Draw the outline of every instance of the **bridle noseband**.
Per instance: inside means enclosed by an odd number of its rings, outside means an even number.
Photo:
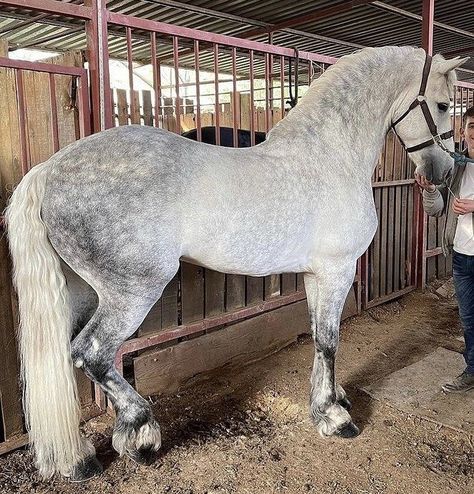
[[[437,144],[441,149],[449,154],[454,160],[457,165],[464,165],[469,162],[474,163],[474,161],[466,156],[449,150],[442,141],[452,138],[454,134],[453,129],[440,135],[438,130],[426,101],[425,93],[432,62],[432,56],[426,54],[426,58],[424,64],[421,84],[418,96],[411,104],[407,110],[394,122],[390,125],[408,153],[411,153],[420,150],[433,144]],[[432,138],[417,145],[408,148],[396,131],[396,126],[412,111],[418,106],[420,106],[431,134]]]

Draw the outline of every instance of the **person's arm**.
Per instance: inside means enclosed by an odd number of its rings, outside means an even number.
[[[415,179],[418,184],[423,190],[422,199],[424,211],[430,216],[440,217],[444,214],[447,203],[448,195],[448,189],[445,183],[438,186],[436,186],[429,181],[423,176],[415,173]]]

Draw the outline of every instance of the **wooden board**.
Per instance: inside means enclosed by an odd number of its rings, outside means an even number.
[[[246,305],[254,305],[263,301],[264,297],[264,277],[256,277],[246,276],[246,292],[247,296],[246,301]]]
[[[290,273],[285,273],[281,275],[281,294],[283,295],[287,295],[292,293],[296,291],[296,274]]]
[[[212,270],[206,269],[204,274],[205,286],[205,317],[214,316],[225,312],[225,274]]]
[[[0,39],[0,57],[8,57],[8,41],[5,39]]]
[[[378,226],[372,243],[370,281],[371,290],[369,299],[372,300],[377,298],[381,295],[380,288],[380,240],[381,230],[380,226],[381,222],[381,195],[382,189],[378,188],[374,190],[374,197],[375,205],[378,221]]]
[[[189,341],[185,341],[166,348],[156,350],[134,359],[135,379],[136,389],[143,395],[150,395],[175,392],[180,387],[191,384],[207,376],[218,368],[233,366],[237,367],[265,357],[295,341],[297,336],[310,331],[306,301],[302,301],[254,317]],[[349,293],[343,312],[343,319],[357,314],[357,307],[355,291],[353,287]]]
[[[280,275],[271,275],[264,278],[264,292],[265,300],[280,296]]]
[[[0,239],[0,258],[2,261],[0,264],[0,347],[1,351],[0,366],[0,402],[3,420],[2,428],[6,439],[8,439],[23,432],[22,416],[21,395],[18,378],[19,374],[19,369],[17,359],[17,347],[15,335],[16,329],[15,319],[12,306],[12,288],[9,276],[10,270],[10,266],[7,255],[7,245],[5,237]]]
[[[245,285],[246,283],[245,276],[241,275],[226,275],[226,310],[230,311],[234,309],[240,308],[245,306]]]
[[[387,293],[387,253],[388,231],[388,188],[383,186],[381,191],[382,195],[380,227],[380,296],[385,296]]]
[[[14,187],[18,184],[22,177],[20,151],[20,136],[18,114],[16,100],[16,92],[15,73],[13,69],[0,69],[0,115],[3,115],[0,119],[0,184],[1,188],[0,195],[0,211],[6,207],[6,202],[10,197]]]
[[[394,224],[394,240],[393,263],[394,270],[393,279],[393,290],[396,291],[400,290],[401,285],[400,280],[400,275],[401,267],[403,262],[400,255],[401,229],[401,225],[402,221],[401,216],[401,210],[402,188],[400,185],[395,188],[395,201]]]
[[[395,215],[395,187],[391,185],[388,189],[388,207],[387,216],[388,220],[387,235],[387,244],[386,249],[387,253],[386,272],[387,287],[386,291],[387,295],[393,292],[393,283],[394,261],[394,244],[395,240],[394,235],[394,225],[396,220]]]
[[[151,126],[153,126],[153,112],[152,105],[151,92],[149,91],[142,91],[143,105],[143,119],[144,125]]]
[[[182,319],[183,324],[187,324],[195,321],[202,320],[204,316],[204,268],[184,262],[181,262],[181,297]]]
[[[129,106],[130,110],[130,118],[131,124],[140,124],[140,105],[139,92],[136,90],[134,90],[131,95],[131,101]]]
[[[31,166],[42,162],[49,158],[54,152],[53,145],[52,120],[48,74],[29,71],[24,71],[24,92],[26,112],[26,122],[28,145]],[[67,76],[54,76],[56,90],[55,97],[56,101],[59,144],[60,148],[76,140],[77,136],[77,125],[75,109],[71,107],[70,94],[71,78]],[[78,52],[71,52],[45,61],[56,65],[69,66],[82,66],[82,55]]]
[[[123,89],[116,89],[117,99],[116,103],[117,111],[117,119],[119,125],[128,125],[128,108],[127,95],[127,91]]]
[[[400,240],[400,258],[401,262],[400,271],[400,289],[404,289],[407,285],[408,272],[407,271],[407,224],[408,218],[407,214],[408,206],[408,195],[409,193],[408,186],[402,186],[401,195],[401,217]]]
[[[136,390],[143,395],[149,395],[174,392],[185,383],[189,384],[218,368],[225,366],[238,366],[249,363],[275,352],[294,341],[299,334],[309,331],[309,321],[305,302],[300,302],[255,317],[189,341],[185,341],[173,346],[134,359]]]
[[[165,288],[162,295],[161,300],[161,308],[162,324],[162,328],[166,328],[176,326],[178,323],[178,296],[179,278],[180,274],[178,273],[170,282]]]

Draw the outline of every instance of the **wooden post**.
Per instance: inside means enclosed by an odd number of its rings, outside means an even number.
[[[0,38],[0,57],[8,57],[8,41],[5,39]]]

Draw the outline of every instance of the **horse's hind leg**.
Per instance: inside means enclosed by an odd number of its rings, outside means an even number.
[[[99,293],[99,306],[87,325],[72,342],[72,358],[75,365],[83,369],[88,376],[101,387],[113,403],[116,414],[116,422],[113,435],[113,446],[121,455],[126,454],[136,461],[142,463],[149,463],[154,453],[161,445],[160,428],[154,419],[149,403],[135,391],[117,371],[114,366],[114,359],[117,351],[123,342],[136,331],[152,306],[161,295],[162,290],[168,280],[162,283],[161,291],[154,291],[154,296],[132,295],[128,293]]]
[[[311,414],[322,436],[338,435],[344,437],[352,437],[357,435],[359,431],[352,421],[348,411],[350,404],[343,389],[335,384],[335,357],[338,344],[340,319],[344,303],[354,278],[355,270],[355,262],[348,262],[337,264],[326,263],[315,270],[315,274],[305,274],[305,286],[315,347],[314,363],[311,378],[311,396],[310,400]]]
[[[66,279],[67,286],[69,293],[72,312],[73,324],[73,336],[76,336],[85,326],[92,317],[98,306],[98,298],[96,292],[77,274],[65,263],[61,262],[61,267]]]

